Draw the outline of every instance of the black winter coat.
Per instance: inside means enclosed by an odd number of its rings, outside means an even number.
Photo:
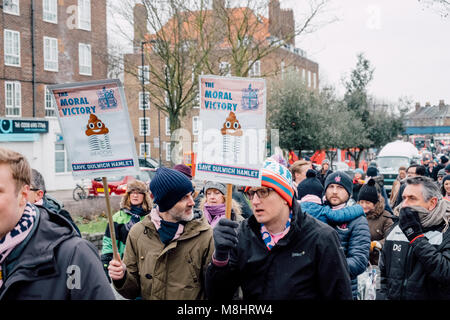
[[[77,300],[81,299],[92,300],[114,300],[115,296],[103,270],[97,249],[88,241],[80,238],[70,223],[64,218],[59,215],[40,206],[36,206],[39,212],[35,225],[26,239],[11,252],[3,263],[2,270],[4,277],[4,282],[0,290],[0,300]]]
[[[381,284],[380,289],[377,293],[377,299],[390,299],[395,300],[399,299],[410,300],[427,300],[450,299],[450,229],[443,233],[438,230],[443,227],[431,229],[425,232],[425,237],[419,238],[410,245],[409,242],[397,223],[386,238],[386,239],[381,255],[379,264],[381,276]]]
[[[352,295],[349,275],[347,269],[347,263],[336,232],[329,226],[319,221],[308,214],[302,212],[297,201],[293,201],[293,216],[289,232],[269,251],[262,239],[260,231],[260,225],[253,216],[242,222],[238,232],[238,246],[231,251],[229,263],[225,266],[219,267],[210,262],[206,274],[206,289],[207,297],[214,300],[231,299],[239,285],[242,289],[244,300],[313,299],[352,299]]]

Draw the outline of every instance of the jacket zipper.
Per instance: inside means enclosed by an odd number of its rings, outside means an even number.
[[[409,244],[408,246],[407,257],[406,256],[405,265],[405,276],[403,281],[401,290],[400,299],[403,299],[403,295],[404,291],[406,288],[408,280],[408,277],[410,273],[411,266],[409,265],[411,253],[412,248]]]

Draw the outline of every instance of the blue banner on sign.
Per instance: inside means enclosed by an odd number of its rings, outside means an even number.
[[[203,163],[199,163],[197,169],[197,170],[205,172],[209,172],[229,175],[248,178],[258,179],[259,175],[259,170],[258,170],[228,166],[219,165]]]
[[[75,173],[77,171],[96,170],[101,170],[117,168],[132,167],[134,166],[134,162],[133,159],[127,159],[123,160],[119,160],[102,162],[86,163],[76,163],[72,164],[72,169]]]

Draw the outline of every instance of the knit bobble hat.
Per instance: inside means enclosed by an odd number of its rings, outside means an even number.
[[[292,207],[292,203],[294,194],[294,190],[292,187],[292,175],[288,168],[276,162],[269,158],[264,162],[263,167],[261,171],[262,178],[261,183],[262,186],[272,188],[288,203],[289,207]]]
[[[366,175],[369,177],[373,177],[378,176],[378,169],[375,167],[368,167]]]
[[[163,167],[157,169],[155,176],[150,183],[150,189],[154,197],[154,202],[158,205],[160,212],[165,212],[169,210],[180,200],[186,195],[194,191],[192,183],[187,177],[186,175],[176,170]]]
[[[378,197],[378,193],[376,188],[375,185],[375,180],[373,179],[368,179],[370,180],[366,184],[362,186],[359,192],[359,194],[358,201],[363,200],[365,200],[371,202],[375,204],[379,201]]]
[[[342,186],[345,188],[349,195],[351,197],[353,193],[353,183],[351,178],[345,172],[341,171],[337,171],[329,175],[325,181],[324,188],[324,194],[330,184],[337,184]]]
[[[309,195],[314,195],[320,198],[322,197],[323,191],[323,186],[320,181],[316,176],[316,171],[309,168],[306,174],[306,179],[305,179],[299,184],[297,188],[298,192],[298,199],[301,200],[304,196]]]

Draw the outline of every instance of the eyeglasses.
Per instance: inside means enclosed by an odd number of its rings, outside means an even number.
[[[34,192],[41,190],[37,188],[30,188],[30,191],[36,191]]]
[[[249,199],[249,200],[253,200],[255,193],[256,193],[259,199],[265,198],[269,196],[270,191],[274,191],[274,189],[270,188],[260,188],[262,189],[252,190],[248,190],[246,193],[246,194]]]

